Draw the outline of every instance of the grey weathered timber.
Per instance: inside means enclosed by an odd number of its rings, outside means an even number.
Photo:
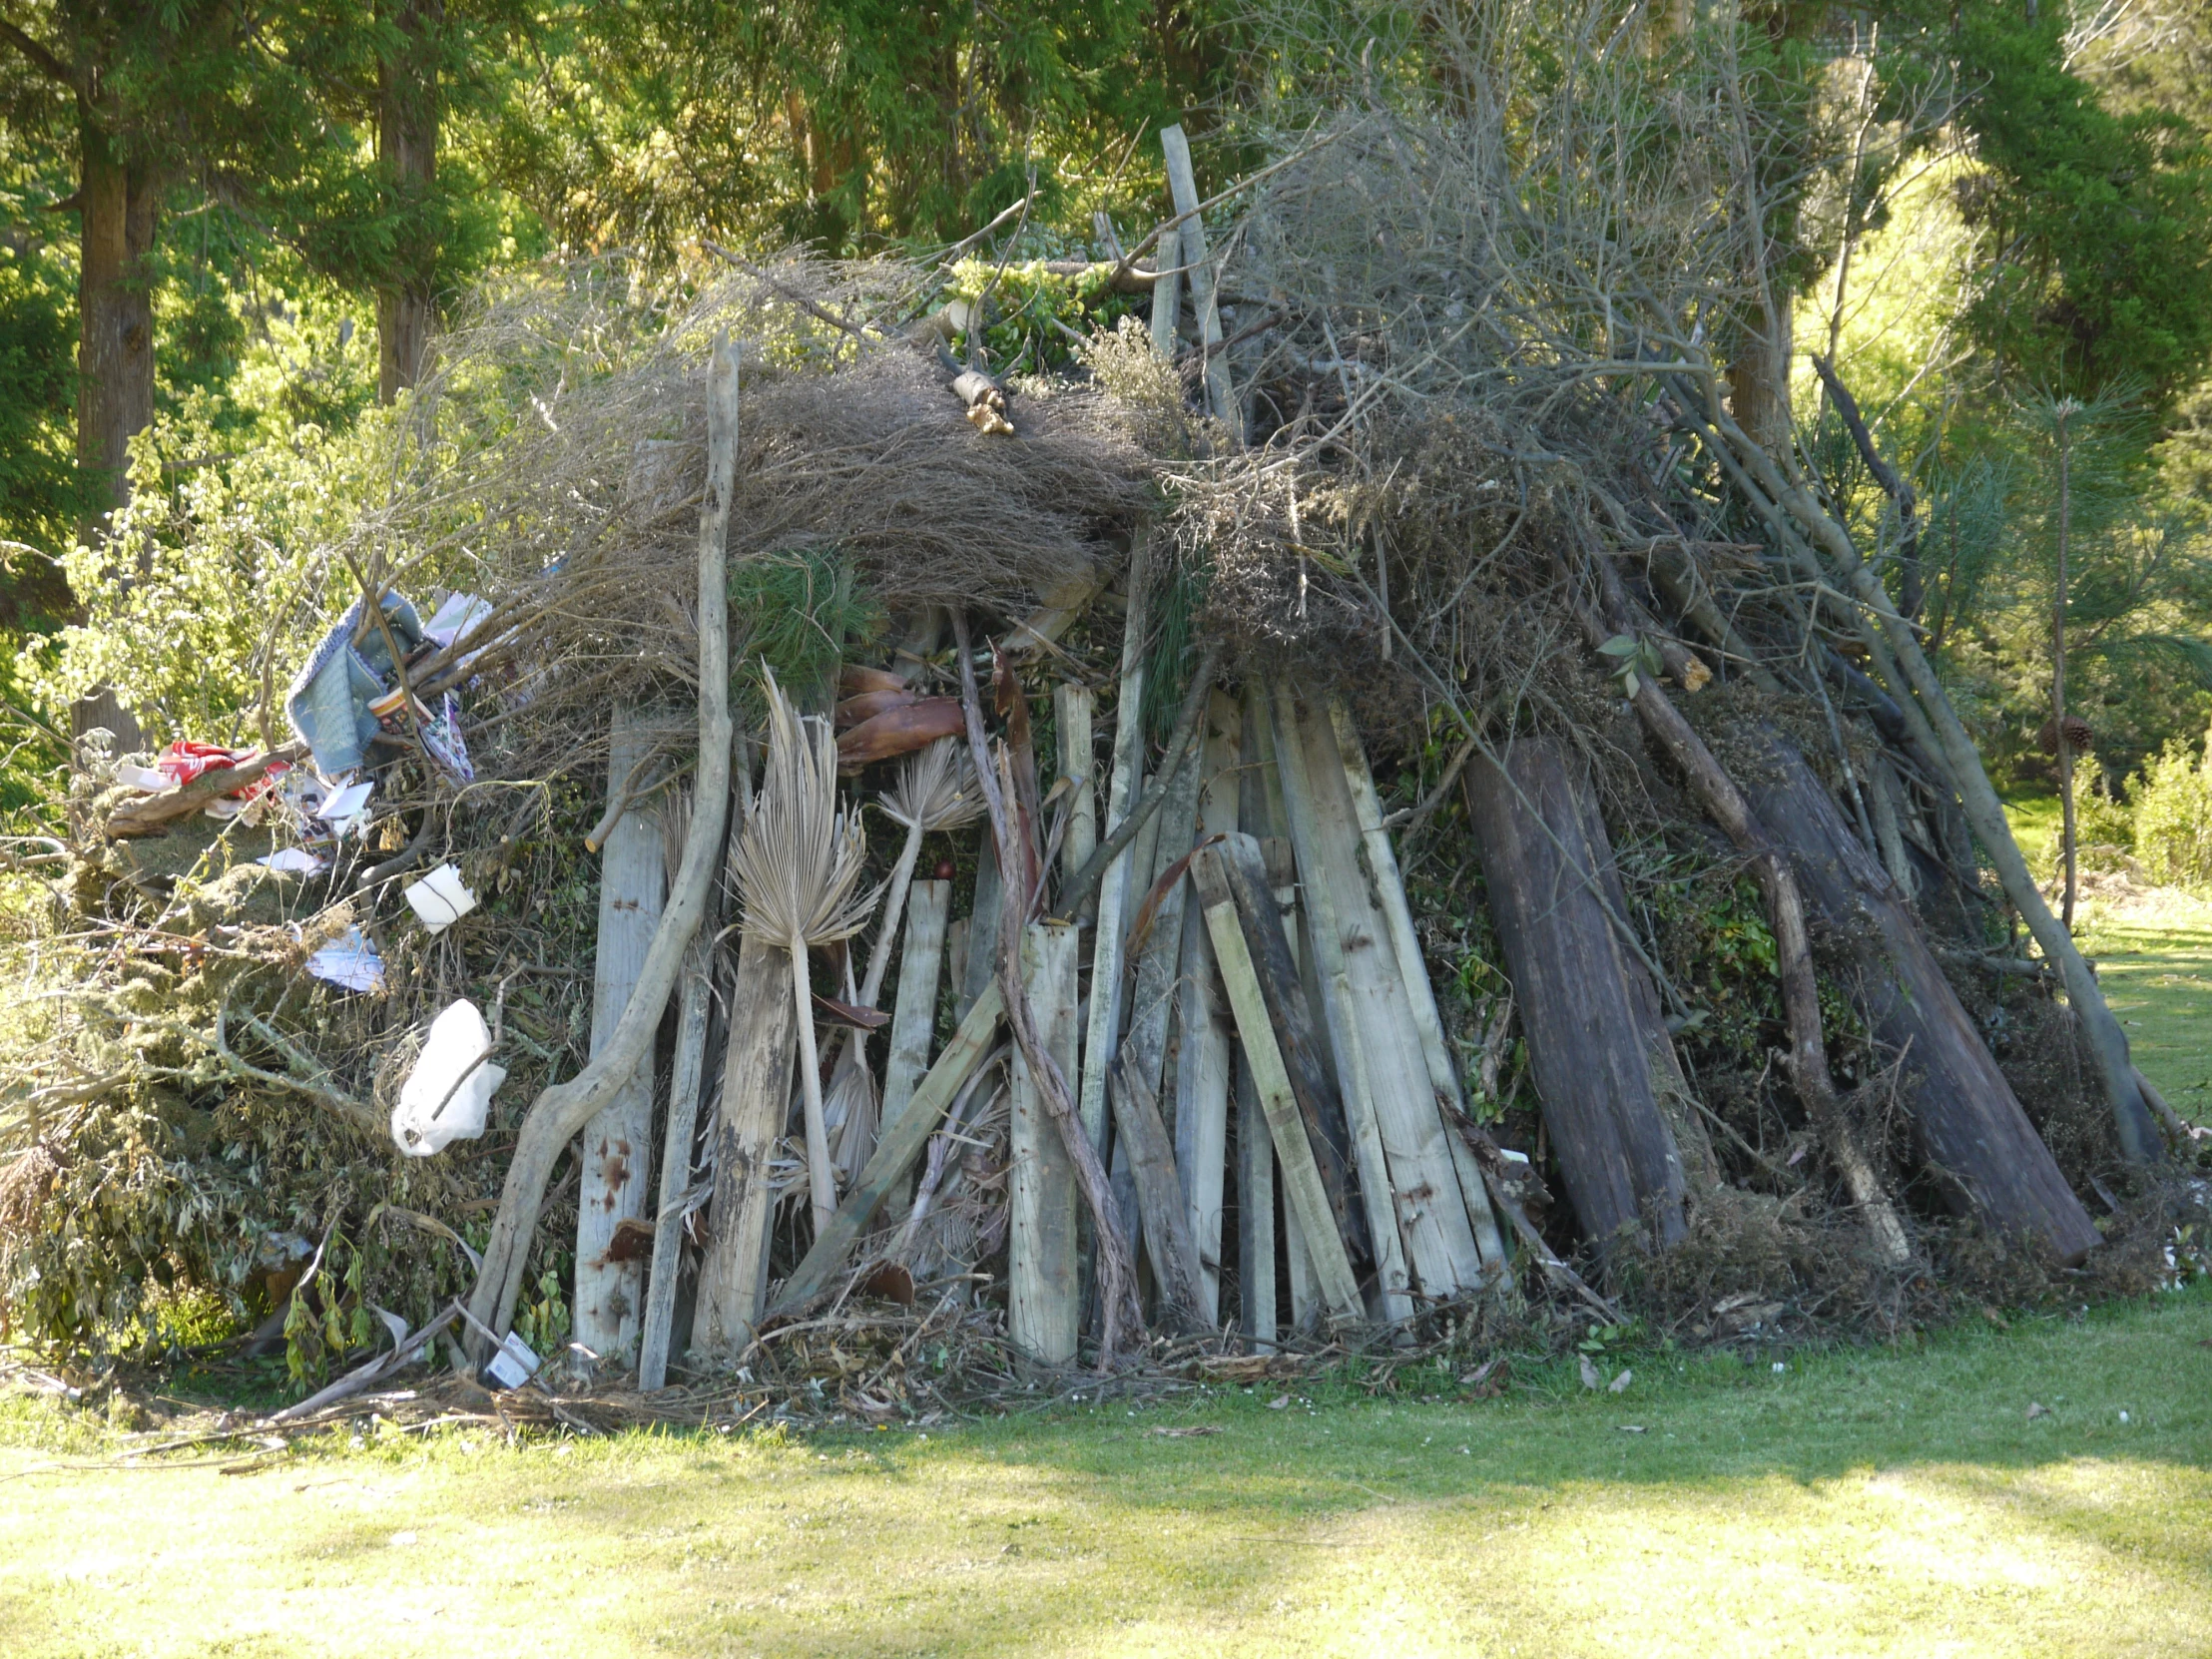
[[[1026,1059],[1017,1048],[1012,1063],[1008,1331],[1013,1347],[1030,1361],[1061,1367],[1075,1360],[1081,1313],[1077,1227],[1077,1187],[1072,1161]],[[1077,927],[1048,921],[1029,924],[1023,933],[1021,971],[1045,1049],[1066,1076],[1075,1070],[1077,1035]]]
[[[641,1392],[664,1386],[670,1354],[681,1253],[680,1202],[689,1185],[691,1162],[703,1081],[704,1058],[711,1012],[711,948],[705,938],[695,938],[684,967],[672,1069],[668,1121],[662,1153],[659,1194],[640,1343],[638,1378]]]
[[[1482,1267],[1403,981],[1367,877],[1354,810],[1333,728],[1324,709],[1298,706],[1286,683],[1275,687],[1277,753],[1301,883],[1308,904],[1327,1021],[1359,1160],[1361,1183],[1382,1270],[1381,1287],[1393,1320],[1409,1314],[1412,1290],[1441,1299],[1482,1285]],[[1364,1100],[1348,1053],[1349,1029],[1357,1022],[1368,1092]],[[1391,1224],[1402,1241],[1402,1265],[1389,1262]]]
[[[1060,780],[1068,784],[1067,820],[1062,841],[1063,878],[1072,879],[1089,859],[1097,843],[1098,828],[1094,748],[1095,695],[1089,687],[1074,683],[1061,683],[1054,688],[1054,713],[1059,752]],[[1088,903],[1079,912],[1086,917],[1092,910]]]
[[[1202,917],[1185,910],[1177,982],[1179,1044],[1177,1054],[1174,1126],[1176,1163],[1185,1193],[1189,1227],[1199,1262],[1201,1306],[1210,1323],[1219,1323],[1219,1284],[1222,1261],[1223,1200],[1231,1079],[1232,1028]],[[1236,700],[1216,689],[1208,707],[1197,830],[1200,838],[1236,831],[1240,802],[1238,762],[1242,741],[1242,709]]]
[[[1249,1063],[1239,1052],[1232,1057],[1237,1115],[1239,1290],[1238,1326],[1257,1352],[1272,1352],[1278,1335],[1276,1193],[1273,1143]],[[1194,913],[1194,918],[1203,926],[1203,913]]]
[[[1214,274],[1203,220],[1196,211],[1200,203],[1187,139],[1180,125],[1162,128],[1161,142],[1173,203],[1181,220],[1181,262],[1187,269],[1205,363],[1205,380],[1209,413],[1228,427],[1235,442],[1241,445],[1244,437],[1241,407],[1234,392],[1217,301]],[[1169,252],[1164,246],[1160,252],[1163,259]]]
[[[1176,1166],[1171,1139],[1161,1115],[1159,1103],[1132,1061],[1132,1041],[1125,1041],[1122,1063],[1116,1066],[1110,1081],[1118,1148],[1126,1149],[1160,1304],[1159,1322],[1172,1329],[1210,1330],[1213,1322],[1201,1305],[1197,1251],[1188,1226],[1187,1204]]]
[[[1332,698],[1329,712],[1364,848],[1370,891],[1382,915],[1444,1128],[1443,1137],[1485,1274],[1493,1274],[1504,1262],[1503,1240],[1473,1155],[1450,1125],[1465,1110],[1458,1066],[1453,1062],[1389,834],[1365,751],[1343,700]]]
[[[972,902],[965,933],[966,949],[961,973],[956,983],[955,1018],[963,1018],[995,974],[995,949],[1003,890],[992,830],[987,822],[980,828],[981,839]]]
[[[709,1204],[709,1236],[700,1271],[694,1351],[730,1361],[750,1343],[761,1314],[775,1204],[769,1165],[789,1115],[797,1050],[797,1032],[788,955],[775,943],[747,935],[741,939],[732,989],[720,1108],[714,1143],[715,1185]]]
[[[1664,1025],[1651,1029],[1657,998],[1638,995],[1630,980],[1646,971],[1623,946],[1608,914],[1600,876],[1610,850],[1592,841],[1603,830],[1586,805],[1587,784],[1547,739],[1514,742],[1500,765],[1483,756],[1470,763],[1461,779],[1485,876],[1489,904],[1516,997],[1542,1110],[1573,1208],[1585,1235],[1607,1248],[1624,1231],[1655,1226],[1657,1243],[1670,1246],[1685,1234],[1683,1172],[1676,1144],[1653,1086],[1652,1048],[1668,1041]]]
[[[2031,1239],[2063,1264],[2077,1264],[2101,1239],[1943,975],[1895,884],[1862,844],[1819,780],[1787,740],[1765,733],[1760,766],[1739,768],[1742,788],[1763,828],[1788,855],[1809,906],[1828,934],[1828,944],[1851,955],[1853,997],[1880,1045],[1902,1058],[1900,1094],[1930,1165],[1941,1174],[1947,1202],[1999,1236]]]
[[[1236,901],[1229,884],[1220,847],[1206,847],[1192,861],[1199,884],[1201,904],[1240,1037],[1283,1174],[1287,1208],[1296,1219],[1324,1303],[1335,1318],[1357,1319],[1362,1312],[1359,1289],[1285,1062]]]
[[[621,1223],[641,1221],[649,1207],[654,1095],[653,1067],[642,1064],[584,1129],[582,1143],[574,1306],[574,1340],[601,1358],[628,1362],[639,1337],[644,1298],[646,1248],[641,1238],[629,1236],[616,1248]],[[657,812],[634,807],[615,824],[604,844],[594,977],[591,1054],[605,1049],[638,982],[662,912],[665,880],[664,838]],[[619,798],[630,775],[648,755],[654,742],[645,717],[625,705],[614,713],[609,769],[609,802]]]
[[[885,1133],[908,1106],[918,1081],[927,1071],[947,929],[951,882],[941,880],[915,881],[908,894],[905,933],[899,957],[899,975],[891,1022],[877,1135]],[[889,1197],[892,1217],[904,1213],[906,1187],[903,1177]]]

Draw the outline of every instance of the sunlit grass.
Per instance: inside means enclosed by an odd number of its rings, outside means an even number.
[[[22,1654],[936,1653],[2193,1654],[2212,1646],[2212,1294],[2189,1292],[2115,1309],[1951,1333],[1916,1350],[1741,1361],[1645,1352],[1624,1394],[1585,1395],[1561,1367],[1532,1374],[1503,1401],[1423,1405],[1307,1388],[1277,1410],[1266,1387],[1134,1411],[1118,1405],[930,1433],[896,1431],[814,1440],[689,1434],[505,1447],[479,1433],[334,1442],[252,1473],[82,1468],[90,1441],[58,1442],[48,1407],[0,1421],[0,1648]],[[1163,1426],[1219,1429],[1201,1437],[1163,1437]]]

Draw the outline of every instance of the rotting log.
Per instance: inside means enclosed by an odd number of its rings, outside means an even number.
[[[1645,971],[1622,947],[1598,881],[1605,850],[1592,844],[1594,819],[1584,799],[1588,786],[1549,740],[1524,739],[1511,744],[1501,762],[1479,756],[1461,777],[1492,915],[1514,991],[1542,1111],[1576,1217],[1585,1236],[1607,1249],[1628,1232],[1670,1247],[1686,1236],[1684,1176],[1679,1152],[1652,1084],[1651,1048],[1668,1040],[1663,1024],[1651,1030],[1647,1014],[1657,1003],[1634,995],[1629,976]]]
[[[510,1327],[547,1183],[560,1150],[608,1103],[649,1054],[681,963],[706,909],[708,892],[720,855],[730,786],[732,731],[728,702],[727,539],[729,506],[735,488],[740,369],[736,349],[718,337],[708,369],[709,455],[698,548],[699,757],[694,810],[679,869],[632,996],[609,1043],[576,1077],[543,1089],[524,1117],[470,1302],[469,1358],[481,1365]]]
[[[1364,1315],[1359,1289],[1284,1059],[1224,865],[1223,847],[1200,848],[1192,864],[1198,882],[1202,913],[1211,936],[1240,1039],[1283,1174],[1287,1210],[1295,1217],[1324,1304],[1335,1319],[1357,1321]]]
[[[1373,1211],[1382,1203],[1403,1241],[1407,1286],[1438,1300],[1479,1288],[1486,1279],[1406,984],[1366,865],[1358,819],[1333,723],[1322,706],[1297,707],[1285,683],[1275,688],[1278,757],[1302,885],[1309,901],[1324,996],[1356,1141],[1369,1115],[1383,1167],[1371,1176],[1362,1157],[1362,1182],[1379,1251],[1386,1246],[1383,1222]],[[1371,1109],[1357,1114],[1350,1031],[1356,1024]]]
[[[1026,1359],[1050,1367],[1067,1366],[1076,1358],[1080,1321],[1076,1178],[1070,1157],[1043,1098],[1043,1083],[1018,1047],[1012,1059],[1007,1327],[1011,1343]],[[1077,929],[1069,924],[1042,922],[1028,925],[1022,940],[1022,977],[1035,1010],[1039,1036],[1064,1075],[1074,1072],[1077,1040]]]
[[[1231,1077],[1232,1028],[1203,918],[1186,909],[1177,981],[1179,1043],[1177,1053],[1174,1131],[1176,1164],[1184,1192],[1189,1227],[1198,1260],[1200,1306],[1209,1324],[1219,1324],[1223,1214]],[[1207,720],[1197,831],[1201,838],[1237,831],[1240,803],[1239,757],[1242,745],[1242,709],[1238,701],[1217,690],[1211,696]]]
[[[885,1123],[867,1164],[846,1192],[829,1226],[824,1229],[781,1290],[775,1309],[780,1312],[802,1307],[828,1287],[888,1196],[924,1150],[941,1117],[987,1053],[1004,1010],[999,982],[994,979],[984,986],[895,1123]]]
[[[655,1078],[650,1058],[640,1065],[585,1128],[581,1144],[574,1296],[574,1340],[601,1359],[626,1360],[641,1331],[647,1249],[635,1226],[648,1210]],[[633,810],[619,818],[603,844],[590,1045],[594,1058],[610,1043],[634,989],[660,919],[665,885],[664,838],[658,814]],[[624,706],[614,711],[608,782],[610,801],[618,799],[632,770],[653,748],[653,740],[639,711]]]
[[[882,1089],[878,1137],[888,1132],[910,1104],[915,1087],[927,1070],[947,927],[951,882],[927,879],[913,883],[908,895],[905,930]],[[905,1209],[903,1178],[889,1198],[893,1217]]]
[[[733,1360],[750,1341],[762,1311],[775,1206],[770,1164],[789,1117],[798,1044],[788,955],[771,941],[747,935],[740,940],[730,1010],[721,1103],[713,1154],[715,1183],[709,1206],[709,1239],[700,1269],[695,1349],[721,1360]]]
[[[1765,732],[1761,765],[1741,782],[1755,815],[1792,863],[1812,911],[1823,921],[1832,948],[1849,953],[1853,967],[1849,989],[1878,1042],[1901,1057],[1900,1097],[1951,1206],[1999,1236],[2032,1238],[2064,1265],[2077,1264],[2100,1239],[1953,992],[1894,883],[1864,847],[1817,777],[1787,741]]]

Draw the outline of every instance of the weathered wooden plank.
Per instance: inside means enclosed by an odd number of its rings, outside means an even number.
[[[1289,1210],[1296,1216],[1314,1268],[1322,1300],[1334,1317],[1356,1319],[1362,1312],[1359,1290],[1276,1037],[1270,1014],[1218,846],[1200,850],[1192,865],[1199,879],[1202,907],[1240,1037],[1277,1152]]]
[[[1853,998],[1880,1044],[1904,1057],[1899,1093],[1931,1166],[1942,1174],[1946,1201],[1996,1234],[2033,1240],[2063,1264],[2077,1264],[2100,1239],[1942,973],[1893,881],[1868,852],[1803,757],[1778,734],[1763,733],[1760,765],[1739,768],[1739,784],[1765,830],[1788,854],[1809,905],[1828,931],[1830,944],[1853,958]]]
[[[913,882],[908,895],[905,931],[899,958],[899,973],[889,1037],[877,1136],[884,1134],[909,1105],[915,1087],[928,1068],[948,919],[951,883],[942,879]],[[903,1215],[908,1185],[902,1177],[888,1198],[891,1216]]]
[[[630,1363],[640,1334],[647,1248],[634,1229],[617,1242],[622,1223],[639,1221],[648,1213],[654,1107],[654,1067],[642,1064],[583,1132],[574,1303],[574,1339],[606,1360]],[[648,808],[631,807],[610,830],[603,852],[597,943],[594,966],[591,1054],[605,1048],[635,987],[660,919],[665,887],[664,844],[659,815]],[[609,801],[618,800],[631,774],[652,750],[652,735],[644,716],[625,705],[614,713],[609,766]]]
[[[1458,1067],[1452,1059],[1389,833],[1383,827],[1383,817],[1366,752],[1342,698],[1331,699],[1329,713],[1364,849],[1370,893],[1383,919],[1443,1125],[1442,1140],[1449,1155],[1483,1270],[1487,1276],[1504,1265],[1504,1241],[1472,1155],[1450,1122],[1465,1109]]]
[[[1008,1333],[1014,1347],[1028,1359],[1051,1367],[1071,1364],[1076,1355],[1081,1310],[1077,1226],[1077,1187],[1072,1162],[1025,1058],[1017,1049],[1012,1064]],[[1048,921],[1030,924],[1024,931],[1021,967],[1043,1044],[1065,1075],[1075,1070],[1077,1034],[1077,927]]]
[[[1094,738],[1095,695],[1089,687],[1073,683],[1060,683],[1053,692],[1061,780],[1069,782],[1066,829],[1062,840],[1062,879],[1072,878],[1088,860],[1096,846],[1098,832]],[[1078,914],[1092,913],[1089,903]]]
[[[878,1138],[873,1154],[779,1295],[778,1310],[799,1307],[824,1290],[841,1267],[895,1185],[904,1178],[958,1092],[985,1057],[1004,1011],[1001,988],[995,977],[988,981],[898,1118]]]
[[[1276,1193],[1273,1143],[1249,1064],[1240,1053],[1232,1057],[1237,1108],[1239,1327],[1257,1352],[1272,1352],[1278,1335]],[[1204,925],[1202,912],[1195,918]]]
[[[955,1017],[962,1020],[995,976],[999,913],[1003,890],[991,826],[986,822],[980,829],[981,839],[970,914],[965,931],[966,949],[962,973],[956,984]]]
[[[1185,913],[1177,982],[1179,1040],[1176,1077],[1175,1154],[1187,1202],[1188,1224],[1199,1261],[1201,1305],[1209,1321],[1218,1323],[1225,1176],[1231,1078],[1232,1030],[1203,918]],[[1211,695],[1207,716],[1197,830],[1201,838],[1238,830],[1240,794],[1238,767],[1242,744],[1242,710],[1237,701],[1217,689]]]
[[[1200,203],[1188,143],[1180,125],[1162,128],[1161,141],[1174,208],[1182,219],[1181,233],[1182,263],[1187,269],[1205,358],[1205,375],[1209,412],[1230,429],[1234,441],[1241,445],[1244,435],[1241,407],[1236,398],[1225,351],[1209,246],[1202,218],[1195,212]]]
[[[730,1362],[750,1343],[762,1311],[774,1209],[770,1162],[788,1118],[794,1083],[797,1035],[788,953],[774,944],[748,935],[741,940],[732,988],[719,1120],[715,1133],[715,1189],[710,1201],[708,1243],[701,1265],[694,1351]]]
[[[1663,1025],[1653,1031],[1629,977],[1644,970],[1625,950],[1607,913],[1600,873],[1609,851],[1592,840],[1603,831],[1585,808],[1586,783],[1549,740],[1529,739],[1512,744],[1501,767],[1483,756],[1470,763],[1462,779],[1506,970],[1515,990],[1536,1087],[1570,1200],[1585,1234],[1605,1248],[1622,1232],[1655,1226],[1657,1243],[1670,1245],[1684,1236],[1684,1177],[1677,1146],[1652,1086],[1651,1044],[1667,1040]]]
[[[707,937],[695,938],[685,963],[673,1061],[667,1126],[663,1144],[659,1194],[640,1343],[638,1378],[640,1391],[652,1391],[665,1385],[673,1330],[682,1241],[677,1206],[689,1184],[692,1153],[700,1105],[711,1002],[712,949]]]

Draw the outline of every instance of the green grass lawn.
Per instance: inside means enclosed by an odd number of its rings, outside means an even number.
[[[1645,1353],[1623,1394],[1585,1394],[1559,1367],[1527,1379],[1503,1400],[1422,1405],[1310,1390],[1271,1410],[1269,1387],[1133,1410],[1114,1404],[925,1434],[628,1437],[506,1448],[469,1432],[332,1442],[250,1472],[101,1466],[46,1407],[17,1406],[0,1449],[0,1649],[12,1654],[2203,1654],[2212,1651],[2212,1293],[2194,1289],[2131,1305],[1948,1333],[1913,1351],[1840,1353],[1758,1363]]]

